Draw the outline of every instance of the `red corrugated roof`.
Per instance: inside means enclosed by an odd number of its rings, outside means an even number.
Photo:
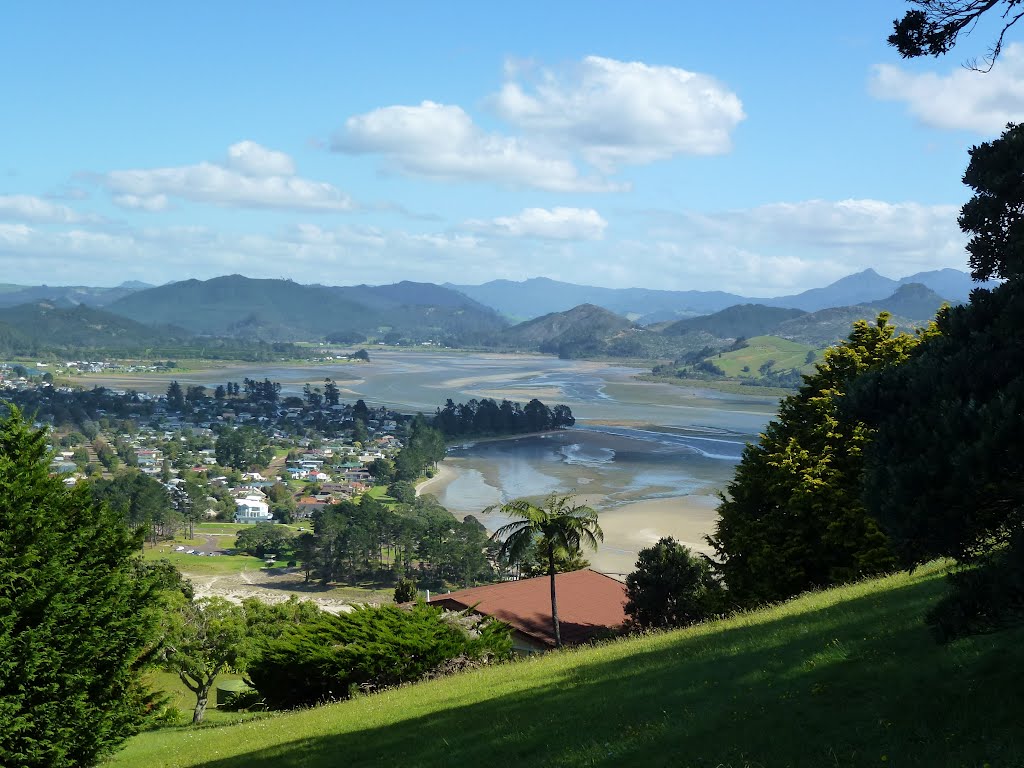
[[[548,645],[554,645],[550,596],[550,580],[548,575],[534,578],[470,588],[434,597],[429,602],[456,610],[473,607],[477,612],[495,617],[509,624],[515,629]],[[624,622],[625,586],[619,581],[589,569],[556,575],[556,591],[561,635],[564,644],[581,643],[606,631],[619,628]]]

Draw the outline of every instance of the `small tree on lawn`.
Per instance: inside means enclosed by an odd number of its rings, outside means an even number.
[[[213,597],[188,602],[182,601],[169,614],[165,654],[165,667],[178,675],[184,685],[196,695],[197,700],[193,715],[193,724],[201,723],[205,715],[210,691],[217,676],[229,670],[240,670],[244,663],[248,646],[245,617],[242,609],[222,598]]]
[[[398,604],[406,603],[415,601],[418,594],[415,581],[407,578],[402,578],[397,584],[394,591],[394,601]]]

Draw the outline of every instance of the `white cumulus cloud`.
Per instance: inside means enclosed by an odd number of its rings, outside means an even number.
[[[488,221],[470,220],[463,225],[468,229],[494,235],[513,237],[523,237],[554,240],[598,240],[603,238],[608,223],[596,210],[567,207],[557,207],[552,209],[528,208],[514,216],[497,217]]]
[[[879,99],[905,102],[910,113],[926,125],[940,129],[965,130],[985,135],[999,134],[1008,122],[1021,122],[1024,118],[1024,46],[1015,43],[1006,47],[992,71],[985,74],[961,67],[945,75],[911,72],[897,66],[885,64],[876,66],[869,84],[872,95]]]
[[[709,155],[729,152],[735,127],[746,117],[739,97],[713,77],[679,68],[590,56],[565,73],[542,69],[528,83],[521,78],[526,68],[506,64],[506,83],[489,101],[496,115],[515,128],[514,135],[482,130],[463,107],[426,100],[417,105],[392,105],[348,118],[331,142],[332,150],[354,154],[379,154],[404,173],[443,179],[484,181],[556,191],[615,191],[629,188],[603,178],[626,165],[646,164],[680,154]],[[581,172],[575,161],[581,159],[599,172],[596,176]]]
[[[385,156],[400,170],[406,173],[444,179],[496,181],[508,185],[559,191],[598,191],[614,188],[602,180],[583,177],[567,157],[537,151],[521,139],[483,131],[461,107],[425,101],[415,106],[400,105],[384,107],[348,119],[332,141],[332,150],[353,154],[373,153]]]
[[[958,209],[952,205],[926,205],[910,202],[895,203],[865,198],[839,201],[817,200],[773,203],[747,209],[704,213],[692,212],[670,213],[655,217],[657,223],[648,231],[652,240],[673,242],[686,252],[744,254],[737,259],[748,265],[749,277],[743,289],[750,295],[769,295],[757,285],[787,287],[792,291],[802,290],[872,266],[887,275],[900,277],[922,271],[947,267],[966,268],[965,237],[956,224]],[[730,275],[721,261],[709,257],[704,260],[710,275]],[[741,284],[738,275],[730,283],[735,291]]]
[[[711,155],[730,151],[732,132],[745,116],[740,98],[712,76],[668,66],[654,66],[639,62],[626,62],[590,55],[577,66],[563,75],[543,69],[530,88],[516,80],[521,68],[506,67],[510,77],[494,100],[499,114],[527,134],[540,135],[554,143],[571,148],[595,166],[609,171],[626,164],[645,164],[678,154]]]
[[[166,195],[162,194],[158,194],[150,196],[141,196],[130,194],[117,195],[112,199],[120,207],[131,210],[140,210],[152,212],[164,210],[169,207],[169,201]]]
[[[244,140],[229,147],[227,165],[231,168],[248,176],[260,177],[275,176],[295,176],[295,167],[292,158],[285,153],[269,149],[250,140]]]
[[[56,204],[45,199],[30,195],[18,194],[16,195],[0,195],[0,219],[37,222],[42,223],[73,223],[96,220],[94,216],[80,213],[64,205]]]
[[[690,219],[712,237],[722,236],[748,243],[799,246],[848,251],[852,249],[870,251],[876,257],[886,252],[915,253],[940,250],[953,245],[961,251],[966,240],[957,226],[958,207],[951,205],[924,205],[912,202],[898,203],[867,199],[852,199],[837,201],[815,200],[773,203],[748,209],[707,214],[693,214]]]
[[[113,171],[102,176],[100,181],[114,196],[114,202],[129,209],[154,211],[166,208],[171,198],[231,207],[277,209],[327,212],[350,210],[353,206],[351,199],[334,186],[326,182],[310,180],[297,176],[291,158],[286,154],[268,149],[250,141],[242,141],[229,148],[226,165],[204,162],[192,165],[150,169]]]

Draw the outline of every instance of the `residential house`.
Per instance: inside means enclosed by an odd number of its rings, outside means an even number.
[[[547,650],[555,646],[551,609],[550,576],[544,576],[470,588],[432,597],[430,604],[457,611],[469,610],[496,618],[510,625],[513,631],[513,649],[520,653],[530,653]],[[573,572],[558,574],[555,578],[561,637],[564,645],[579,644],[618,633],[626,620],[624,609],[626,599],[625,584],[588,568]]]
[[[236,523],[249,523],[272,522],[273,518],[270,512],[268,503],[259,496],[254,495],[244,497],[235,499],[236,509],[234,518]]]
[[[328,508],[328,503],[313,497],[302,497],[296,502],[295,519],[307,519],[312,517],[315,512]]]

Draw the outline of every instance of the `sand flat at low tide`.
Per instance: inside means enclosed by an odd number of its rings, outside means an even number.
[[[716,510],[719,500],[716,496],[702,494],[644,500],[622,505],[600,513],[599,521],[606,539],[597,552],[586,555],[595,569],[615,574],[627,574],[634,570],[638,552],[653,545],[662,537],[671,536],[692,550],[709,553],[710,549],[703,537],[713,532],[718,516]]]

